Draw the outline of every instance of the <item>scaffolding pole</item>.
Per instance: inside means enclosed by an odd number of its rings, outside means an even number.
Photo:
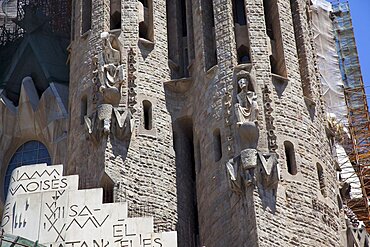
[[[344,90],[345,100],[348,112],[348,128],[351,136],[349,158],[353,168],[354,176],[358,177],[360,184],[362,196],[360,197],[348,199],[346,202],[347,206],[355,213],[358,219],[364,223],[368,232],[370,232],[370,209],[369,205],[370,191],[370,121],[367,100],[363,82],[352,22],[348,0],[343,0],[332,1],[333,11],[333,21],[335,33],[337,50],[338,52],[341,72],[344,83]]]

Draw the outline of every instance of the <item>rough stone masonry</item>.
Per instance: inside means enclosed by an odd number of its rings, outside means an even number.
[[[35,183],[30,185],[16,180],[7,203],[2,196],[4,214],[2,224],[6,231],[56,246],[60,241],[66,246],[108,246],[106,241],[113,243],[121,236],[132,232],[135,236],[123,239],[118,246],[176,246],[176,230],[178,247],[335,246],[347,246],[345,215],[337,200],[340,196],[337,177],[336,161],[332,154],[332,145],[325,130],[326,118],[314,40],[311,1],[298,0],[72,0],[71,5],[71,40],[68,47],[69,79],[69,96],[48,89],[51,98],[49,105],[42,99],[38,110],[38,95],[30,78],[21,87],[20,107],[16,107],[1,93],[0,107],[1,111],[0,143],[4,150],[0,150],[1,171],[5,171],[11,157],[21,144],[31,139],[45,143],[54,164],[64,163],[64,177],[60,166],[21,167],[30,172],[57,171],[58,187],[70,182],[70,201],[57,189],[41,193],[40,188],[53,187],[53,183]],[[75,238],[81,231],[69,229],[82,224],[72,220],[78,216],[84,217],[91,230],[88,243],[84,244],[84,238]],[[60,200],[67,211],[52,211],[54,215],[68,214],[70,218],[65,221],[56,221],[46,215],[40,219],[39,215],[59,203],[52,200]],[[105,220],[109,221],[109,239],[100,238],[106,230],[98,230]],[[13,200],[14,188],[31,190]],[[24,211],[29,207],[36,211],[24,222]],[[64,111],[60,116],[46,110],[55,106]],[[31,204],[44,196],[47,201],[33,209]],[[17,125],[19,119],[28,119],[31,115],[33,120]],[[29,222],[35,222],[38,227],[28,231]],[[106,218],[105,209],[115,216]],[[31,133],[32,128],[38,129],[37,135]],[[54,234],[43,234],[49,230]]]
[[[129,201],[128,215],[153,216],[155,227],[178,231],[179,246],[341,246],[341,218],[337,204],[336,172],[324,128],[325,118],[311,30],[310,7],[306,1],[276,0],[272,1],[252,0],[239,1],[221,0],[151,1],[123,0],[120,6],[121,21],[119,29],[111,29],[111,5],[108,0],[92,1],[91,25],[87,31],[81,29],[86,21],[81,3],[75,0],[73,22],[75,26],[70,49],[70,125],[68,133],[68,174],[80,174],[80,187],[90,188],[99,186],[104,176],[108,176],[114,186],[114,201]],[[104,51],[100,38],[104,31],[116,37],[120,46],[112,48],[120,52],[119,62],[127,75],[118,88],[121,96],[114,108],[120,115],[129,110],[132,117],[132,135],[120,139],[119,132],[119,121],[112,118],[111,130],[104,134],[99,127],[105,125],[100,121],[95,122],[97,134],[89,134],[80,114],[94,119],[104,101],[99,85],[105,84],[94,73],[94,57]],[[323,169],[325,188],[321,189],[317,174],[318,164]],[[87,110],[81,114],[81,104],[86,100]],[[238,120],[238,110],[243,117]],[[241,80],[248,84],[241,87]]]

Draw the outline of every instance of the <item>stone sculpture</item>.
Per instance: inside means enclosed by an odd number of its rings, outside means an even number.
[[[241,90],[241,92],[237,94],[237,98],[238,104],[237,102],[235,106],[236,110],[236,114],[238,122],[237,123],[238,125],[242,125],[247,122],[250,122],[257,123],[258,110],[257,97],[256,93],[248,90],[249,82],[248,78],[241,78],[238,80],[238,84]]]
[[[327,114],[326,117],[326,125],[325,123],[326,131],[327,135],[331,137],[335,137],[336,139],[339,143],[343,143],[343,142],[345,138],[349,138],[348,133],[347,135],[348,131],[341,122],[339,122],[337,116],[336,118],[335,114]]]
[[[122,88],[128,88],[124,86],[126,75],[122,61],[122,52],[121,45],[117,37],[104,31],[100,36],[102,41],[102,51],[95,57],[93,61],[95,68],[93,73],[96,93],[97,95],[94,96],[95,100],[98,104],[94,113],[90,116],[85,116],[85,123],[90,134],[94,134],[93,135],[97,141],[99,137],[102,129],[104,134],[108,135],[111,131],[112,116],[116,118],[118,128],[123,128],[124,130],[118,130],[114,131],[118,134],[117,138],[126,138],[131,136],[133,124],[132,123],[132,115],[129,108],[126,106],[122,106]]]
[[[251,74],[251,67],[249,72],[244,72],[238,80],[238,84],[240,91],[237,95],[237,102],[235,105],[235,110],[237,121],[237,126],[240,138],[241,150],[248,148],[256,148],[257,146],[259,135],[259,131],[257,126],[258,122],[258,110],[257,97],[256,92],[252,91],[254,78]]]
[[[228,173],[230,181],[230,186],[232,191],[236,193],[240,194],[244,191],[246,187],[255,183],[255,175],[254,173],[257,166],[257,150],[253,149],[246,149],[241,152],[241,154],[233,159],[229,160],[226,164],[227,173]]]
[[[101,36],[103,48],[102,52],[98,56],[98,74],[99,80],[101,84],[99,90],[102,94],[104,103],[113,105],[115,106],[119,104],[121,97],[121,88],[124,81],[125,76],[125,72],[122,64],[121,57],[121,52],[119,40],[113,35],[106,32],[102,32]]]
[[[229,178],[231,190],[239,194],[243,193],[247,187],[252,185],[260,187],[264,189],[273,189],[276,187],[280,177],[276,153],[263,153],[258,151],[257,147],[259,136],[258,119],[259,109],[257,101],[257,95],[254,90],[255,86],[255,80],[254,71],[252,65],[248,65],[236,74],[238,79],[237,84],[239,88],[234,106],[237,123],[237,129],[240,139],[240,154],[229,160],[226,164],[226,168]]]

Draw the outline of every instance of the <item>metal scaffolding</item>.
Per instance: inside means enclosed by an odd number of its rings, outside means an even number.
[[[39,242],[33,242],[17,236],[5,235],[3,229],[0,233],[0,247],[44,247],[43,245],[39,244],[37,243]]]
[[[353,167],[353,176],[357,176],[359,180],[362,194],[361,197],[355,197],[351,198],[346,201],[347,206],[355,213],[358,219],[364,223],[368,232],[370,232],[370,209],[369,205],[370,191],[370,121],[367,100],[362,77],[360,64],[354,34],[349,4],[347,0],[332,1],[333,11],[332,15],[335,33],[337,50],[338,51],[340,68],[344,85],[344,91],[348,114],[348,127],[351,137],[348,150],[350,150],[348,154],[351,163]]]
[[[12,0],[16,2],[16,16],[12,18],[5,18],[4,22],[2,26],[0,26],[0,46],[15,41],[20,38],[24,36],[24,31],[19,25],[15,24],[20,21],[24,18],[25,12],[26,7],[32,8],[36,11],[40,11],[48,18],[48,22],[52,32],[58,35],[68,38],[70,37],[71,23],[71,1],[67,0]],[[6,9],[3,11],[6,12]]]

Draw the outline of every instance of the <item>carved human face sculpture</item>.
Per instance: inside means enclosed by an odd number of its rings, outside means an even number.
[[[241,89],[247,88],[249,83],[249,80],[248,79],[244,77],[245,78],[241,78],[238,80],[238,84]]]

